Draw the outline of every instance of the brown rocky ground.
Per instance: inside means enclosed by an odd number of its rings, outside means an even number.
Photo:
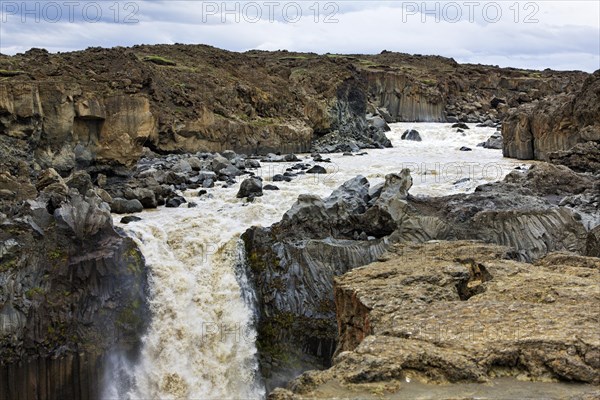
[[[288,391],[277,389],[269,398],[326,398],[334,392],[338,398],[363,398],[359,393],[402,399],[403,390],[412,391],[409,381],[431,384],[467,382],[489,382],[500,377],[511,377],[523,382],[564,380],[598,385],[600,381],[599,286],[600,261],[596,258],[582,257],[567,253],[552,253],[532,265],[509,260],[507,248],[473,242],[432,242],[420,245],[406,244],[394,246],[377,262],[351,271],[335,280],[335,298],[340,339],[333,367],[325,371],[307,372],[288,385]],[[581,386],[579,391],[599,394],[595,386]]]

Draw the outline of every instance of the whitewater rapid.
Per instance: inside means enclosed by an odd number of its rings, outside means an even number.
[[[365,156],[322,155],[332,163],[321,163],[329,173],[322,175],[302,175],[289,182],[277,182],[280,191],[267,191],[252,203],[236,198],[239,183],[231,187],[209,189],[209,196],[196,197],[197,190],[183,193],[187,200],[198,203],[198,208],[162,208],[140,214],[142,221],[121,226],[139,245],[150,271],[150,305],[153,317],[144,340],[138,365],[118,366],[128,374],[126,388],[116,384],[124,379],[114,379],[104,393],[104,398],[157,399],[260,399],[266,397],[259,374],[255,339],[253,295],[243,273],[245,258],[238,236],[252,225],[268,226],[280,220],[301,193],[310,193],[325,197],[341,184],[357,175],[365,175],[373,185],[383,181],[386,174],[410,167],[413,178],[412,195],[441,195],[473,191],[479,184],[500,180],[521,162],[502,158],[502,151],[475,147],[493,133],[495,129],[471,127],[464,136],[450,128],[450,124],[392,124],[392,131],[387,134],[395,148],[368,151]],[[272,176],[283,172],[295,163],[264,164],[256,173],[269,184]],[[418,129],[423,140],[419,142],[400,141],[401,132],[410,128]],[[463,146],[469,146],[473,151],[458,151]]]

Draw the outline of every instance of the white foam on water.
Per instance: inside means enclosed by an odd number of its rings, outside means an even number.
[[[331,158],[332,163],[322,164],[329,173],[322,175],[302,175],[289,182],[277,182],[280,191],[265,191],[264,196],[251,203],[236,198],[239,182],[234,187],[209,189],[209,196],[196,197],[194,191],[185,192],[186,200],[198,203],[198,208],[162,208],[140,214],[142,221],[121,226],[139,245],[150,271],[150,300],[152,319],[148,332],[144,338],[139,364],[131,367],[133,386],[126,395],[114,384],[105,390],[105,397],[127,397],[133,399],[258,399],[266,395],[259,378],[252,304],[243,293],[250,291],[244,279],[236,279],[236,266],[244,262],[239,243],[239,235],[252,225],[268,226],[280,220],[301,193],[310,193],[325,197],[345,181],[359,175],[367,177],[373,185],[383,181],[386,174],[411,167],[414,183],[411,193],[415,195],[441,195],[472,191],[477,185],[501,179],[520,162],[502,158],[502,151],[475,147],[493,133],[495,129],[471,127],[463,136],[447,124],[393,124],[388,136],[395,147],[383,150],[369,150],[366,156],[323,155]],[[282,173],[294,163],[264,164],[257,173],[268,183],[274,174]],[[401,132],[410,128],[418,129],[423,142],[400,141]],[[460,146],[469,146],[473,151],[459,151]],[[454,184],[462,178],[469,178],[462,183]]]

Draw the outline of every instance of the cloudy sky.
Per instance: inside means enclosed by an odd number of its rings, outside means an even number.
[[[274,50],[281,49],[322,53],[380,53],[383,49],[408,53],[444,55],[465,62],[538,69],[575,69],[593,71],[600,68],[600,7],[598,1],[481,1],[350,1],[299,1],[270,0],[260,1],[175,1],[171,0],[101,1],[0,1],[0,53],[9,54],[23,52],[32,47],[41,47],[53,52],[84,49],[91,46],[107,47],[162,43],[203,43],[234,51],[254,49]]]

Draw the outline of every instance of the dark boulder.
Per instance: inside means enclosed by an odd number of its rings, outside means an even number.
[[[503,147],[503,139],[501,134],[497,133],[496,133],[490,137],[487,141],[482,144],[482,147],[489,149],[502,149]]]
[[[254,178],[247,178],[241,183],[240,188],[237,194],[236,198],[252,198],[259,197],[263,196],[263,188],[261,179]]]
[[[401,139],[402,140],[418,141],[422,141],[422,139],[418,131],[417,131],[413,129],[409,129],[411,130],[407,130],[402,134]]]
[[[152,190],[144,188],[138,188],[133,190],[133,193],[136,199],[138,199],[144,208],[150,209],[157,208],[158,204],[155,194]]]
[[[452,125],[452,128],[459,128],[465,130],[466,130],[470,129],[468,125],[467,124],[463,122],[459,122]]]
[[[226,150],[221,153],[221,154],[223,157],[230,161],[236,158],[237,156],[237,155],[234,151],[230,150]]]
[[[327,171],[324,167],[317,165],[314,166],[305,172],[308,174],[326,174],[327,172]]]
[[[281,174],[277,174],[272,177],[272,181],[275,182],[283,182],[283,181],[287,182],[291,182],[292,178],[290,177],[285,176]]]
[[[286,154],[283,158],[284,161],[287,162],[297,162],[301,160],[294,154]]]
[[[85,195],[88,191],[93,188],[93,186],[90,175],[85,171],[76,171],[68,178],[67,178],[65,182],[68,187],[76,189],[81,195]]]
[[[168,208],[177,208],[181,205],[188,202],[182,197],[180,196],[173,196],[166,201],[166,205],[164,205]]]
[[[112,212],[118,214],[129,214],[142,212],[144,208],[140,201],[136,199],[131,200],[127,200],[122,198],[114,198],[110,206]]]
[[[137,222],[142,220],[142,218],[135,216],[126,216],[122,218],[121,218],[120,222],[123,224],[128,224],[133,222]]]
[[[495,109],[501,104],[506,104],[506,100],[500,98],[494,97],[490,102],[491,107]]]
[[[249,169],[256,169],[261,168],[261,165],[259,161],[254,159],[247,159],[243,162],[245,163],[245,167]]]

